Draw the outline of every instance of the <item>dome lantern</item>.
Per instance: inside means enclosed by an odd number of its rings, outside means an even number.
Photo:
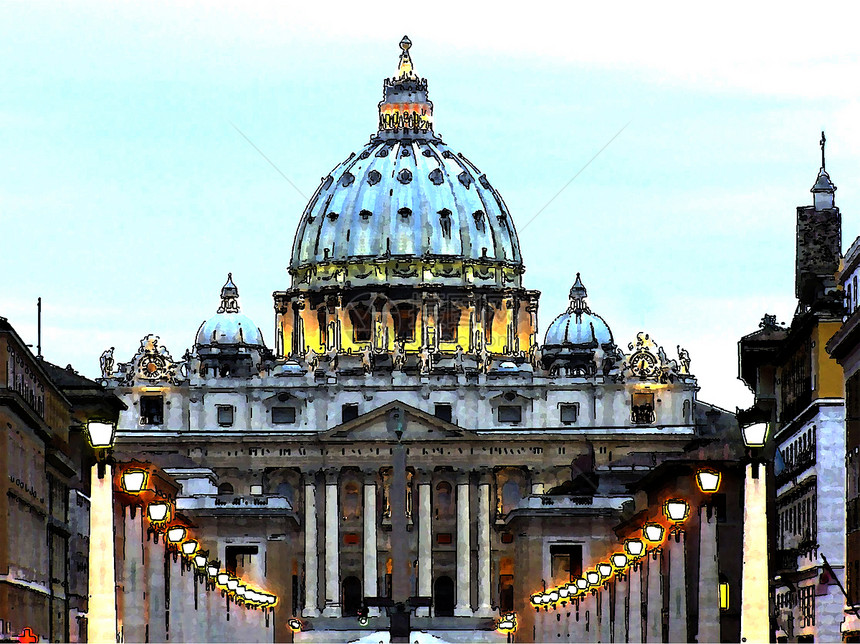
[[[238,296],[238,289],[232,280],[232,273],[228,273],[228,277],[227,281],[221,290],[221,304],[216,313],[239,313]]]
[[[399,44],[401,50],[397,73],[394,78],[386,78],[383,87],[383,99],[379,104],[379,130],[377,136],[384,138],[408,135],[414,138],[434,138],[432,123],[433,104],[428,100],[427,81],[415,74],[412,60],[409,51],[413,43],[405,35]]]
[[[822,130],[820,143],[822,159],[821,167],[816,182],[811,190],[814,198],[814,207],[816,211],[834,208],[836,187],[832,182],[825,168],[825,145],[826,141],[825,134]]]

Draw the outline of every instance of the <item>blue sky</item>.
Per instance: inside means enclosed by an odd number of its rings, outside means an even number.
[[[645,329],[673,355],[677,344],[689,349],[703,399],[729,408],[748,405],[752,397],[737,379],[736,342],[768,312],[787,322],[794,311],[793,284],[795,207],[807,204],[820,162],[819,131],[827,129],[827,161],[843,216],[843,247],[860,234],[860,108],[860,55],[849,12],[788,6],[619,4],[606,8],[589,5],[531,3],[526,9],[439,3],[412,13],[396,4],[381,12],[366,4],[289,6],[282,3],[154,2],[6,3],[0,25],[0,286],[0,311],[28,341],[36,342],[35,300],[43,297],[43,352],[48,360],[96,376],[100,351],[115,345],[117,360],[129,359],[146,333],[158,333],[176,358],[192,345],[197,326],[218,306],[218,292],[229,270],[240,288],[242,310],[257,322],[271,347],[274,327],[271,293],[290,285],[286,270],[293,238],[305,200],[231,126],[239,127],[308,197],[331,168],[367,141],[375,126],[382,79],[395,71],[400,37],[410,35],[416,71],[429,79],[437,133],[477,165],[501,192],[519,229],[527,287],[541,290],[540,333],[563,308],[576,271],[582,272],[592,309],[604,317],[622,347]],[[630,124],[551,204],[545,205],[625,124]]]

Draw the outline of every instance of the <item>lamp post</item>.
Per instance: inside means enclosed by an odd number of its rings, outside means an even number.
[[[750,461],[746,467],[744,491],[743,554],[741,597],[741,642],[765,642],[770,640],[767,530],[767,498],[766,477],[761,475],[760,466],[764,464],[762,452],[768,437],[768,423],[759,423],[742,428],[743,439],[750,452]]]
[[[97,462],[93,467],[91,481],[90,536],[88,590],[88,633],[90,641],[115,642],[117,634],[116,622],[117,616],[116,593],[113,481],[109,459],[109,453],[114,441],[116,424],[90,420],[87,424],[88,439],[96,452]]]

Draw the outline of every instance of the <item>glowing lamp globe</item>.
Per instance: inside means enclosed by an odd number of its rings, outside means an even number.
[[[597,571],[602,578],[606,578],[610,576],[612,572],[612,566],[607,563],[600,563],[597,567]]]
[[[186,534],[186,528],[179,526],[168,529],[166,535],[169,542],[174,544],[178,543],[183,540]]]
[[[227,586],[228,590],[233,591],[235,591],[239,584],[238,580],[233,578],[229,578],[227,582]]]
[[[618,569],[624,568],[627,564],[627,556],[622,553],[617,553],[612,555],[611,559],[614,566]]]
[[[559,593],[554,590],[549,593],[549,596],[550,602],[554,603],[558,601],[559,599]]]
[[[701,491],[705,493],[714,493],[719,489],[721,480],[721,474],[715,470],[707,469],[702,469],[697,471],[696,475],[697,483]]]
[[[247,589],[244,585],[238,585],[236,589],[236,593],[240,596],[244,597],[246,595]]]
[[[747,447],[764,447],[767,438],[768,430],[768,423],[757,423],[752,425],[742,428],[742,433],[744,442]]]
[[[587,589],[589,584],[588,583],[585,578],[580,578],[576,580],[577,589],[581,591]]]
[[[194,558],[194,562],[197,568],[202,568],[206,567],[207,563],[207,558],[204,554],[198,553]]]
[[[114,423],[109,423],[94,421],[87,421],[87,430],[90,442],[93,448],[107,448],[111,447],[114,441],[116,426]]]
[[[183,554],[187,556],[191,556],[196,551],[198,544],[196,540],[190,540],[182,543],[181,547]]]
[[[595,585],[599,584],[600,580],[600,574],[596,571],[586,571],[586,579],[589,585]]]
[[[541,602],[541,595],[537,594],[531,596],[531,603],[534,605],[539,605]]]
[[[687,517],[689,510],[689,506],[686,501],[679,499],[669,499],[664,505],[664,511],[667,517],[674,522],[678,523],[684,521]]]
[[[121,479],[121,484],[124,491],[131,494],[137,494],[141,492],[146,485],[147,473],[145,470],[137,469],[130,469],[123,472]]]
[[[638,557],[642,555],[644,551],[644,543],[639,539],[629,539],[625,541],[625,548],[628,554],[634,558]]]
[[[295,632],[300,631],[301,629],[301,624],[300,620],[293,618],[289,620],[288,619],[288,624],[291,630]]]
[[[218,573],[216,579],[217,583],[222,586],[226,586],[229,578],[229,575],[226,573]]]
[[[166,520],[169,513],[169,507],[167,503],[161,502],[157,502],[155,503],[151,503],[148,507],[148,517],[151,522],[161,522]]]
[[[217,577],[219,568],[216,562],[211,562],[207,568],[207,573],[209,577]]]
[[[664,530],[662,525],[655,523],[649,523],[644,526],[643,531],[645,538],[654,543],[662,541]]]
[[[559,588],[558,593],[560,598],[564,599],[568,597],[569,593],[567,586],[563,586]]]

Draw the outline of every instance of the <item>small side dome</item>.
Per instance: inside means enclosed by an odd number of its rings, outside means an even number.
[[[229,272],[227,281],[221,291],[221,303],[215,315],[210,318],[199,327],[196,338],[196,347],[230,347],[249,346],[265,347],[261,331],[250,318],[239,312],[238,297],[238,290],[232,279],[232,274]]]
[[[545,337],[545,350],[556,348],[592,348],[614,344],[611,331],[606,322],[598,315],[590,311],[586,303],[587,291],[581,281],[580,274],[577,272],[576,281],[570,292],[570,305],[566,312],[560,315],[550,324]]]

